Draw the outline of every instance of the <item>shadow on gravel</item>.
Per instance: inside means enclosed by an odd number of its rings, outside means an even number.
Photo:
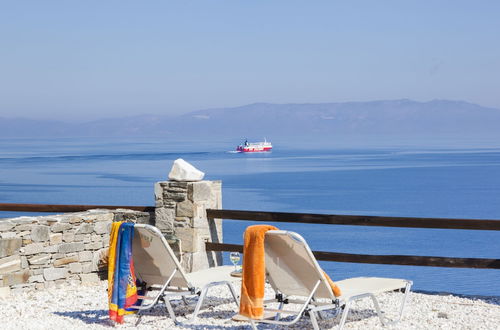
[[[235,313],[237,308],[232,299],[226,298],[211,297],[205,301],[202,307],[202,311],[198,314],[198,318],[229,319]],[[83,310],[81,311],[53,312],[53,314],[78,320],[90,325],[90,324],[114,327],[116,325],[109,319],[108,310]],[[172,306],[177,317],[182,318],[189,318],[194,310],[197,299],[195,298],[187,298],[188,303],[187,307],[182,300],[172,300]],[[141,311],[140,315],[144,316],[167,317],[168,319],[168,313],[164,304],[160,303],[148,310]],[[217,306],[231,303],[235,306],[233,310],[211,312],[212,309]],[[142,325],[148,321],[142,320],[140,325]],[[234,327],[234,329],[239,329],[242,327]],[[217,328],[215,325],[213,329]]]
[[[113,322],[109,319],[108,314],[108,310],[89,310],[85,311],[81,311],[61,312],[54,312],[53,314],[60,316],[67,317],[79,320],[87,324],[96,324],[106,326],[114,326]]]

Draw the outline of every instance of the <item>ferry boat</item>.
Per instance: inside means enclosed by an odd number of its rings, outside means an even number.
[[[239,145],[236,149],[236,151],[241,152],[266,152],[271,151],[272,147],[272,143],[265,140],[263,141],[265,142],[251,142],[251,143],[246,140],[243,144]]]

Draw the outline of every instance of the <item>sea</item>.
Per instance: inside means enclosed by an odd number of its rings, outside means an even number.
[[[166,180],[173,161],[182,158],[204,172],[207,180],[222,180],[224,209],[385,216],[483,219],[500,220],[500,147],[419,145],[348,145],[334,142],[325,146],[305,145],[299,147],[284,140],[273,143],[274,149],[268,153],[234,153],[236,140],[204,142],[196,141],[167,141],[163,138],[86,138],[30,139],[0,139],[0,203],[92,204],[111,205],[154,205],[154,182]],[[287,223],[276,223],[280,229],[297,231],[306,239],[313,250],[361,254],[440,256],[445,257],[500,258],[500,231],[394,228]],[[375,276],[412,279],[415,290],[464,294],[500,296],[500,270],[465,269],[328,262],[319,262],[334,280],[358,276]],[[224,242],[241,244],[244,229],[254,222],[224,220]],[[0,212],[1,219],[34,213]],[[225,254],[225,264],[230,262]]]

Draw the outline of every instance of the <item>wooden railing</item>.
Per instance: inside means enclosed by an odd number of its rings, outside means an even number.
[[[243,220],[263,222],[282,222],[336,225],[369,226],[399,227],[408,228],[425,228],[479,230],[487,230],[500,231],[500,220],[462,219],[391,217],[368,216],[358,215],[334,215],[294,213],[207,209],[207,218],[220,218],[230,220]],[[320,251],[312,251],[318,260],[342,262],[401,265],[465,268],[500,269],[500,259],[470,258],[454,258],[430,256],[390,255],[378,255],[354,254]],[[146,212],[154,212],[154,207],[146,206],[88,205],[33,204],[22,204],[0,203],[0,211],[27,212],[77,212],[92,209],[128,209]],[[206,251],[237,251],[242,252],[242,245],[219,243],[206,243]]]
[[[239,210],[222,210],[208,209],[207,218],[216,218],[265,222],[282,222],[336,225],[373,226],[416,228],[458,229],[477,230],[500,230],[500,220],[449,219],[437,218],[381,217],[376,216],[342,215],[333,215],[277,212],[243,211]],[[463,268],[500,269],[500,259],[468,258],[455,258],[428,256],[391,255],[378,255],[354,254],[319,251],[312,251],[318,260],[327,261],[380,264],[425,266]],[[242,246],[234,244],[214,243],[206,243],[206,250],[211,251],[237,251],[242,252]]]

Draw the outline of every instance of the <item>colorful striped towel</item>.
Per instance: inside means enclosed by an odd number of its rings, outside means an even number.
[[[134,231],[134,223],[116,222],[112,224],[110,237],[110,241],[108,265],[108,288],[109,318],[118,323],[123,323],[123,318],[125,314],[137,313],[137,309],[129,309],[138,301],[138,296],[132,256],[132,243]]]

